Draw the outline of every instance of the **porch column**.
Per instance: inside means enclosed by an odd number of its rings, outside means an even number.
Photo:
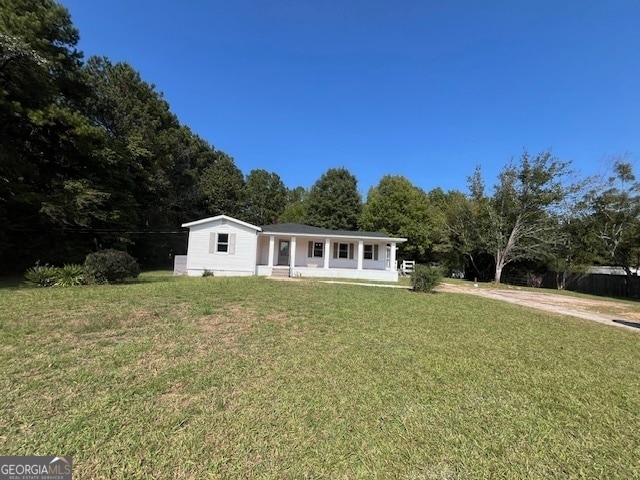
[[[275,245],[275,237],[274,235],[270,235],[269,239],[268,260],[268,267],[273,267],[274,261],[273,262],[274,257]]]
[[[291,269],[295,268],[295,264],[296,244],[296,237],[291,237],[290,256],[290,267]]]
[[[391,271],[395,271],[397,270],[396,259],[396,242],[391,242],[390,246],[390,267]]]
[[[325,238],[324,253],[324,263],[323,268],[325,269],[329,269],[329,261],[331,252],[330,247],[331,243],[329,238]]]
[[[357,270],[362,270],[363,268],[363,258],[364,242],[363,240],[359,240],[358,244],[357,261]]]

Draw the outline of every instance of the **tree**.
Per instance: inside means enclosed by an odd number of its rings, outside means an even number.
[[[614,159],[613,166],[613,175],[601,181],[586,194],[584,201],[589,214],[588,220],[589,230],[593,238],[597,240],[603,263],[619,266],[625,270],[628,279],[627,288],[629,293],[632,274],[632,265],[637,265],[640,254],[640,184],[634,175],[632,165],[628,162],[626,156]]]
[[[306,206],[306,200],[308,196],[308,191],[303,187],[299,186],[295,188],[287,190],[286,206],[282,214],[277,221],[284,223],[290,222],[295,223],[305,223],[307,215]]]
[[[80,68],[82,56],[76,49],[79,34],[72,24],[67,9],[51,0],[0,0],[0,217],[9,227],[3,241],[0,237],[0,255],[10,250],[14,253],[2,264],[19,267],[46,245],[51,253],[61,250],[60,234],[70,225],[90,222],[106,198],[100,187],[84,173],[93,169],[93,147],[100,142],[100,133],[79,108],[88,90]],[[49,232],[45,238],[33,234],[33,230]]]
[[[266,225],[275,223],[284,212],[286,206],[287,194],[287,189],[279,176],[275,173],[271,173],[262,169],[255,169],[250,172],[246,179],[245,186],[245,193],[246,205],[245,220],[256,225]]]
[[[369,190],[360,220],[360,229],[368,231],[380,231],[392,236],[407,238],[407,242],[399,245],[398,257],[425,261],[433,242],[431,236],[434,230],[433,221],[433,212],[430,207],[429,200],[424,191],[413,185],[406,177],[387,175],[380,180],[379,184]]]
[[[207,215],[217,215],[224,214],[238,218],[244,218],[244,176],[231,157],[220,151],[212,151],[203,159],[197,175],[199,184],[205,199]]]
[[[362,200],[357,188],[357,178],[344,168],[330,168],[321,177],[311,188],[307,200],[307,223],[314,226],[332,229],[356,230],[362,207]]]
[[[542,260],[550,255],[554,240],[554,224],[551,214],[567,195],[569,187],[565,185],[569,164],[553,157],[549,151],[540,153],[533,159],[525,149],[517,164],[512,161],[500,173],[491,198],[484,197],[484,190],[479,171],[471,180],[470,188],[472,197],[478,208],[476,219],[477,244],[493,257],[495,266],[494,282],[500,283],[504,266],[519,260]]]
[[[444,232],[447,236],[449,244],[443,256],[450,269],[468,272],[470,267],[473,272],[473,277],[484,278],[484,273],[476,260],[483,252],[479,238],[480,223],[478,214],[479,208],[479,202],[467,197],[464,193],[457,191],[450,191],[441,207],[444,218]]]
[[[153,84],[145,82],[134,68],[125,63],[114,63],[103,57],[93,57],[85,64],[76,48],[78,34],[66,9],[52,0],[0,0],[0,222],[8,227],[0,230],[0,252],[5,270],[22,269],[38,259],[51,263],[77,262],[92,249],[102,246],[137,249],[139,258],[160,257],[166,260],[185,240],[169,234],[180,223],[212,213],[227,213],[238,216],[244,213],[242,194],[244,179],[230,157],[214,148],[181,125]]]

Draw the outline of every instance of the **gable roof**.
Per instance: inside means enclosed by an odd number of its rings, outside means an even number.
[[[220,215],[211,217],[195,221],[182,224],[181,226],[187,228],[220,220],[225,220],[253,229],[257,231],[261,231],[260,227],[242,221],[226,215]]]
[[[370,239],[391,240],[397,242],[405,242],[407,238],[397,238],[391,237],[381,232],[372,232],[341,230],[336,230],[295,223],[278,224],[266,225],[261,228],[263,234],[283,234],[301,236],[343,237],[353,238]]]

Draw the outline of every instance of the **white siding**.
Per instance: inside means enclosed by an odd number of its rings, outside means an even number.
[[[387,250],[386,243],[369,242],[365,240],[364,244],[374,245],[374,253],[375,255],[375,245],[377,245],[377,261],[374,256],[374,259],[363,259],[363,268],[365,269],[386,270],[386,260]]]
[[[254,275],[256,262],[257,238],[256,230],[241,224],[231,221],[216,220],[211,222],[190,227],[187,258],[187,271],[190,276],[200,276],[205,269],[214,272],[214,275],[222,276],[229,275]],[[217,252],[217,235],[220,233],[228,234],[228,252]]]

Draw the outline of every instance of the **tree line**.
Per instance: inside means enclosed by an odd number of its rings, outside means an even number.
[[[172,255],[186,251],[186,234],[178,227],[184,222],[223,213],[257,225],[293,222],[334,229],[376,231],[407,238],[398,251],[399,258],[438,263],[473,278],[501,281],[505,275],[519,270],[556,272],[558,288],[564,287],[568,273],[590,264],[619,265],[632,277],[639,262],[639,188],[628,156],[613,158],[608,176],[578,179],[570,164],[557,159],[548,151],[533,155],[526,151],[505,166],[491,188],[486,188],[480,167],[468,175],[468,192],[435,190],[425,192],[403,176],[386,175],[362,199],[355,176],[345,168],[329,168],[311,188],[288,188],[277,173],[258,168],[244,175],[229,154],[219,150],[180,123],[161,94],[129,64],[94,56],[85,60],[76,47],[80,36],[65,8],[51,0],[0,0],[0,226],[0,256],[5,272],[22,271],[36,261],[58,264],[80,262],[88,252],[114,247],[131,252],[144,266],[169,264]]]

